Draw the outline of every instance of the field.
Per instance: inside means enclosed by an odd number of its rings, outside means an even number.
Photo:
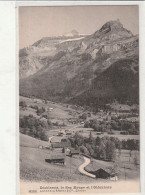
[[[73,109],[69,106],[69,108],[68,109],[66,104],[60,104],[48,101],[46,104],[43,100],[37,99],[33,99],[20,96],[20,101],[25,101],[27,105],[27,110],[21,110],[20,113],[20,117],[24,116],[25,115],[34,114],[32,115],[37,115],[35,110],[30,107],[31,106],[37,105],[39,107],[44,107],[47,113],[48,111],[49,115],[49,119],[50,118],[52,122],[58,122],[60,124],[64,123],[62,122],[69,124],[68,121],[68,119],[73,117],[77,118],[78,116],[78,115],[77,111]]]
[[[96,136],[100,137],[107,136],[112,137],[116,137],[121,140],[134,139],[139,140],[140,138],[140,136],[138,135],[121,135],[118,133],[114,133],[114,135],[109,134],[106,132],[102,133],[104,134],[98,135],[98,133],[92,130],[92,133],[93,137],[98,137]],[[87,128],[83,128],[81,132],[81,136],[82,135],[86,137],[89,137],[90,131],[91,130]]]
[[[106,132],[102,133],[104,134],[99,135],[91,128],[86,128],[82,127],[85,125],[77,121],[77,120],[81,114],[83,114],[85,112],[87,113],[83,108],[79,107],[76,108],[70,105],[60,103],[56,103],[49,101],[48,100],[46,104],[43,100],[37,99],[33,99],[20,96],[20,101],[25,101],[27,105],[27,108],[25,109],[21,109],[20,112],[20,118],[21,118],[30,114],[41,120],[46,121],[46,119],[42,117],[37,115],[36,110],[31,108],[31,106],[37,105],[39,108],[44,107],[46,111],[46,112],[49,116],[50,121],[54,124],[58,123],[56,124],[58,125],[54,125],[52,129],[50,129],[47,132],[48,137],[50,137],[57,134],[59,130],[70,130],[73,134],[77,132],[86,137],[88,137],[90,133],[91,130],[92,132],[93,138],[98,136],[101,137],[103,136],[118,137],[120,140],[135,139],[139,140],[139,135],[120,135],[120,132],[118,131],[113,131],[114,134],[109,134]],[[99,120],[99,119],[101,116],[101,114],[95,115],[91,112],[91,117],[88,117],[88,119],[93,119],[95,118]]]

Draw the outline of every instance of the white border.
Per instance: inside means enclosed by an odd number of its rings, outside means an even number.
[[[11,195],[15,194],[16,192],[16,136],[16,83],[15,75],[16,73],[16,58],[15,54],[16,48],[16,43],[15,30],[16,32],[15,23],[15,2],[0,2],[0,157],[0,177],[1,175],[0,184],[0,194]]]
[[[144,23],[145,15],[145,2],[131,1],[120,1],[116,2],[112,1],[101,1],[97,2],[91,1],[68,1],[70,2],[62,1],[45,1],[41,2],[36,1],[18,2],[2,1],[4,2],[0,2],[0,94],[0,106],[1,110],[0,114],[1,130],[0,142],[1,160],[0,159],[1,178],[0,183],[2,187],[0,189],[0,194],[8,195],[19,194],[19,173],[17,169],[19,165],[18,158],[18,145],[19,147],[18,138],[18,119],[19,114],[18,110],[18,56],[15,51],[18,51],[17,44],[18,46],[17,38],[18,34],[16,28],[17,30],[17,10],[18,6],[54,6],[87,5],[139,5],[140,11],[139,15],[140,19],[139,25],[140,27],[140,37],[139,35],[140,43],[139,41],[140,47],[140,125],[141,133],[140,137],[141,143],[141,193],[139,194],[145,195],[145,143],[144,145],[145,131],[144,129],[145,125],[145,92],[144,88],[145,82],[145,64],[144,66],[145,58],[145,21]],[[16,152],[17,154],[17,161],[16,158]]]

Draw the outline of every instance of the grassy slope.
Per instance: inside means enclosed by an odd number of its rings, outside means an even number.
[[[72,158],[66,157],[65,160],[65,165],[55,165],[46,163],[45,160],[48,157],[52,154],[49,150],[43,150],[38,148],[39,144],[43,145],[45,143],[25,135],[20,134],[20,177],[22,180],[37,181],[45,181],[52,182],[67,181],[86,182],[86,181],[90,182],[94,182],[94,180],[88,177],[81,175],[78,170],[78,167],[83,161],[82,157],[76,156]],[[31,146],[35,146],[35,148],[31,148]],[[55,153],[52,155],[57,155],[57,153]],[[70,165],[70,159],[71,161],[71,168]]]

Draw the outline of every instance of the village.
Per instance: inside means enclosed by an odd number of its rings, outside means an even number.
[[[30,165],[33,162],[26,162],[35,160],[36,167],[40,170],[39,176],[34,175],[36,178],[43,177],[44,180],[47,180],[46,171],[44,174],[39,166],[39,161],[43,164],[44,168],[49,170],[55,168],[59,169],[59,173],[56,177],[58,181],[67,178],[74,179],[75,175],[79,175],[82,181],[86,179],[91,181],[91,180],[96,178],[98,180],[106,179],[110,181],[127,180],[133,177],[137,177],[137,171],[139,168],[139,150],[135,144],[136,148],[132,150],[124,148],[120,149],[116,148],[114,151],[115,157],[112,157],[112,160],[103,160],[104,157],[92,157],[93,153],[92,150],[96,150],[93,146],[96,142],[97,137],[99,137],[101,143],[105,136],[113,140],[113,137],[119,139],[121,144],[123,141],[128,144],[128,139],[139,140],[139,136],[138,133],[132,134],[124,128],[126,124],[121,124],[119,130],[113,130],[110,122],[119,118],[123,120],[128,121],[132,124],[138,124],[139,120],[137,113],[135,104],[132,108],[122,105],[122,108],[116,104],[114,104],[114,110],[110,111],[99,109],[97,113],[91,111],[83,107],[53,102],[32,98],[20,97],[20,124],[23,124],[21,119],[25,119],[25,122],[33,119],[33,122],[39,120],[39,129],[42,123],[47,139],[37,138],[35,134],[30,133],[29,128],[21,128],[20,138],[21,154],[20,160],[22,169],[23,169],[22,178],[33,177],[29,175],[32,171]],[[30,156],[27,150],[33,150],[33,158],[29,160]],[[29,166],[28,173],[26,168],[24,172],[23,166]],[[43,159],[35,159],[37,155]],[[58,175],[63,173],[63,178]],[[89,143],[89,138],[93,140]],[[97,119],[97,123],[93,122]],[[35,128],[31,125],[32,129]],[[48,175],[52,176],[49,172]],[[90,149],[91,146],[94,149]],[[106,127],[107,131],[104,130]]]

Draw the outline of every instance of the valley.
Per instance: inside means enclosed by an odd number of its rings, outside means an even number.
[[[19,74],[20,78],[19,83],[19,120],[20,142],[20,176],[21,180],[26,181],[61,182],[65,181],[82,183],[89,182],[87,183],[98,182],[135,181],[139,182],[140,172],[140,157],[139,90],[139,37],[123,27],[119,19],[106,22],[102,27],[91,34],[87,35],[80,34],[75,30],[62,36],[54,37],[44,37],[26,48],[19,50]]]

